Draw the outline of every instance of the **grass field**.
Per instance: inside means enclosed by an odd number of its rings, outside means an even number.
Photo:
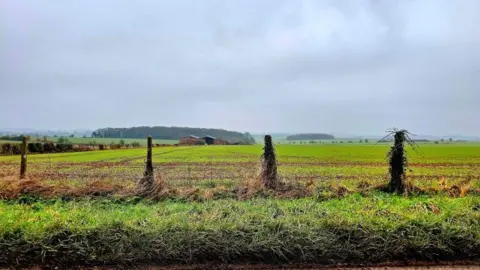
[[[131,144],[135,142],[137,142],[144,146],[147,145],[147,141],[143,138],[135,139],[130,139],[108,138],[92,138],[72,137],[74,138],[67,137],[67,138],[71,143],[78,144],[90,144],[91,142],[95,142],[98,144],[109,144],[113,143],[117,144],[120,143],[120,140],[124,140],[126,144]],[[156,140],[155,144],[156,143],[161,144],[174,144],[178,143],[178,140]],[[51,141],[56,142],[58,139],[58,137],[48,137],[47,139]],[[33,141],[38,138],[34,137],[31,140]],[[43,137],[39,137],[39,139],[43,139]]]
[[[34,155],[28,156],[28,179],[18,180],[19,156],[0,156],[0,264],[14,267],[32,265],[118,264],[122,265],[219,262],[228,263],[266,262],[270,263],[367,264],[400,260],[480,260],[480,144],[422,144],[418,153],[409,149],[408,181],[418,188],[414,194],[403,196],[387,194],[376,188],[388,181],[386,155],[389,145],[356,144],[292,145],[281,144],[276,146],[279,173],[283,184],[278,191],[263,191],[256,184],[262,146],[225,146],[161,147],[152,149],[157,182],[164,188],[155,196],[146,200],[136,196],[135,183],[142,175],[146,149],[109,150],[88,152]]]
[[[98,138],[68,137],[64,137],[74,144],[91,144],[93,141],[97,144],[104,144],[108,145],[112,143],[119,144],[122,139],[118,138]],[[141,145],[146,146],[146,142],[145,138],[132,139],[130,138],[124,138],[125,144],[131,144],[137,141]],[[174,144],[178,143],[178,140],[156,140],[155,143],[160,144]],[[38,137],[32,136],[29,142],[35,142],[36,139],[44,140],[44,137]],[[54,142],[58,141],[59,137],[47,137],[47,140]],[[21,141],[12,141],[0,140],[0,144],[5,143],[10,143],[14,142],[21,143]]]

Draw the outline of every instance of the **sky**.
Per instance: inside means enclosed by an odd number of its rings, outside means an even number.
[[[261,0],[174,0],[137,0],[30,1],[24,0],[0,0],[0,128],[64,129],[77,128],[126,127],[146,125],[202,127],[254,132],[316,132],[362,134],[381,134],[391,127],[404,128],[418,134],[442,135],[451,134],[480,136],[480,1],[476,0]]]

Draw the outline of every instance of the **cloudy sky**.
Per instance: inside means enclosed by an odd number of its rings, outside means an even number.
[[[362,134],[380,134],[390,127],[406,128],[418,134],[451,134],[480,135],[480,0],[338,0],[324,1],[282,0],[124,1],[117,0],[49,1],[0,0],[0,128],[88,128],[151,125],[207,127],[256,132],[338,132]]]

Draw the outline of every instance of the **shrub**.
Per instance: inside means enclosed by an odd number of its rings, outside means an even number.
[[[21,153],[21,144],[12,144],[11,153],[16,155],[20,155]]]
[[[105,145],[103,144],[99,144],[99,146],[98,144],[99,150],[105,150]]]
[[[68,143],[57,143],[55,147],[58,152],[64,152],[73,151],[73,145]]]
[[[140,147],[140,143],[138,142],[132,142],[131,144],[133,148],[137,148]]]
[[[1,154],[8,155],[12,154],[12,144],[8,143],[4,143],[3,145],[2,143]]]
[[[44,148],[42,143],[40,143],[36,142],[38,143],[28,143],[27,147],[29,152],[34,153],[42,153],[44,152]]]
[[[43,144],[43,151],[46,153],[50,153],[55,152],[56,149],[54,143],[50,142],[47,142]]]
[[[110,145],[110,149],[113,149],[111,150],[116,149],[117,149],[117,144],[116,144],[113,142],[111,142]]]
[[[68,144],[71,142],[68,140],[69,139],[62,136],[57,140],[57,143],[62,144]]]

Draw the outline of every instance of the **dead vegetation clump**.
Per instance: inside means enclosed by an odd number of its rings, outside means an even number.
[[[162,197],[164,194],[163,188],[164,190],[165,184],[163,178],[157,176],[158,179],[155,178],[153,166],[152,155],[152,136],[149,136],[147,142],[147,156],[144,173],[143,177],[138,181],[137,186],[137,195],[144,197],[151,198],[157,198]]]
[[[121,194],[122,192],[126,191],[125,186],[118,184],[113,184],[110,182],[103,180],[87,181],[84,185],[78,186],[70,185],[66,183],[51,184],[35,179],[28,178],[24,179],[3,179],[0,185],[0,199],[16,199],[22,196],[33,196],[48,199],[59,197],[73,197],[98,196],[105,196],[117,194]]]

